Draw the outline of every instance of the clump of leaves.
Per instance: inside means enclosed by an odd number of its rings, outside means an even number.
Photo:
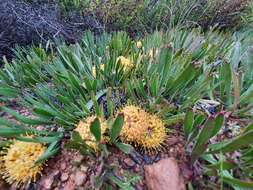
[[[190,149],[190,155],[192,164],[194,164],[197,160],[202,161],[202,165],[204,173],[204,175],[211,176],[219,176],[220,180],[218,184],[214,184],[210,183],[212,188],[217,188],[222,187],[224,183],[229,185],[236,189],[237,188],[253,188],[253,182],[247,182],[246,178],[252,178],[252,170],[249,168],[244,168],[249,166],[247,163],[251,162],[249,157],[249,152],[251,152],[253,142],[251,137],[252,135],[252,124],[246,127],[244,131],[239,135],[231,139],[223,140],[218,140],[220,138],[217,137],[218,133],[223,133],[223,126],[226,125],[224,114],[220,113],[214,116],[207,118],[204,115],[196,114],[192,111],[188,111],[185,118],[184,125],[184,129],[187,139],[189,145],[194,146]],[[234,159],[228,156],[235,152],[241,156],[237,159]],[[243,173],[239,176],[233,176],[238,170]],[[217,138],[218,143],[211,143],[213,138]]]

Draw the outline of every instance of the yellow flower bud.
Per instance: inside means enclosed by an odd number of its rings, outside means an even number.
[[[97,75],[96,70],[96,66],[93,66],[92,70],[92,74],[96,79],[96,73]],[[105,65],[103,64],[100,65],[100,70],[104,71]]]
[[[133,68],[134,66],[134,65],[130,59],[128,58],[123,57],[125,56],[119,56],[117,59],[117,63],[119,60],[122,65],[123,65],[124,69],[125,70],[129,70]]]
[[[142,48],[142,42],[141,41],[137,41],[136,45],[138,49]]]

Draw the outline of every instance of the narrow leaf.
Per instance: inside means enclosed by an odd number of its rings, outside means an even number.
[[[186,114],[184,122],[184,131],[187,137],[188,137],[191,132],[192,132],[193,126],[194,114],[192,110],[189,110]]]
[[[123,114],[119,114],[115,120],[111,129],[110,134],[110,142],[113,143],[115,142],[121,131],[123,126],[124,120],[124,116]]]
[[[97,142],[100,142],[101,140],[101,136],[102,136],[101,132],[101,128],[99,119],[97,118],[91,123],[90,130],[92,134],[93,134],[96,139]]]

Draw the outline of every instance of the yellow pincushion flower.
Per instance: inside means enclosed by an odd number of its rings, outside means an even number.
[[[166,129],[162,120],[155,115],[150,115],[149,113],[149,116],[146,121],[147,124],[146,125],[144,135],[140,139],[140,143],[145,150],[157,149],[160,148],[166,137]]]
[[[121,134],[123,142],[124,141],[132,143],[143,148],[148,151],[151,151],[160,148],[162,144],[166,137],[166,130],[165,126],[163,122],[160,118],[155,115],[152,115],[148,113],[144,110],[138,107],[134,106],[125,106],[121,111],[124,115],[124,123],[123,128]]]
[[[92,122],[94,121],[96,117],[95,116],[91,116],[83,120],[79,121],[79,122],[75,130],[76,131],[79,133],[83,140],[84,139],[86,143],[86,144],[93,148],[95,150],[97,150],[97,145],[95,141],[97,141],[96,140],[94,136],[90,131],[90,127]],[[98,119],[100,120],[101,130],[102,135],[104,134],[107,128],[106,122],[102,119]]]
[[[136,44],[136,45],[139,50],[142,46],[142,42],[141,41],[137,41]]]
[[[13,184],[18,187],[22,185],[25,185],[30,183],[36,181],[36,179],[37,175],[41,174],[42,168],[43,170],[43,165],[41,164],[34,164],[45,151],[47,147],[42,144],[38,143],[26,142],[18,141],[14,140],[12,145],[8,148],[6,150],[3,154],[1,158],[1,164],[3,164],[0,172],[3,177],[8,183],[12,185]]]
[[[143,133],[144,132],[140,129],[145,126],[141,126],[144,125],[146,119],[147,113],[143,110],[142,109],[135,106],[125,106],[121,111],[124,115],[124,124],[122,130],[122,135],[125,141],[132,142],[136,141],[137,137],[141,136]]]
[[[119,56],[117,59],[117,63],[119,60],[122,65],[123,65],[124,69],[124,70],[128,70],[128,71],[132,69],[134,66],[134,65],[130,59],[123,56]]]
[[[92,70],[92,74],[95,78],[97,74],[96,71],[96,66],[93,66]],[[104,71],[105,65],[103,64],[100,65],[100,70]]]

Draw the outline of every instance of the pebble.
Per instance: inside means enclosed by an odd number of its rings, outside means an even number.
[[[49,190],[50,188],[51,190],[54,185],[54,183],[55,179],[56,179],[60,176],[60,172],[58,170],[56,171],[55,171],[50,175],[45,178],[41,181],[40,185],[44,187],[44,188]]]
[[[49,189],[47,190],[51,189],[52,185],[54,181],[54,178],[48,177],[50,178],[45,179],[43,186],[46,188],[44,189]]]
[[[87,176],[84,172],[78,171],[77,171],[75,175],[75,181],[76,185],[80,186],[81,185],[85,182]]]
[[[75,182],[75,176],[72,174],[71,173],[70,178],[66,183],[64,187],[64,190],[74,190],[75,188],[76,183]]]
[[[69,178],[68,174],[66,173],[62,173],[61,177],[61,181],[64,182]]]
[[[80,155],[76,155],[78,156],[75,156],[73,161],[77,163],[81,163],[84,158],[84,156]]]
[[[128,166],[126,167],[130,169],[131,168],[135,166],[135,162],[131,159],[129,158],[125,158],[127,159],[124,159],[123,163],[124,161],[124,165]]]
[[[140,165],[136,165],[135,169],[134,167],[134,172],[139,173],[141,170],[141,166]]]
[[[88,171],[88,167],[83,165],[82,165],[80,169],[82,172],[87,172]]]
[[[135,185],[135,189],[138,190],[143,190],[143,188],[140,184],[136,184],[138,185]]]
[[[61,170],[65,170],[67,166],[66,167],[66,162],[62,162],[60,166]]]

